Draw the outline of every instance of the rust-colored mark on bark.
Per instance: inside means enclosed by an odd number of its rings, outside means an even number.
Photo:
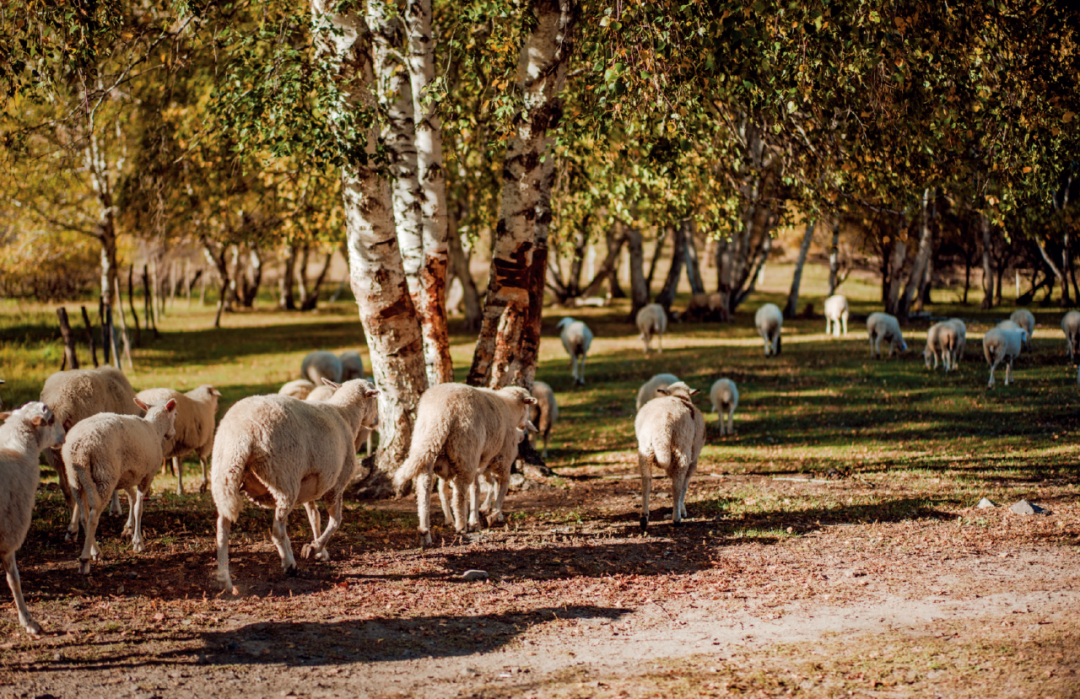
[[[415,312],[411,298],[408,293],[406,284],[402,282],[399,287],[399,293],[395,301],[379,310],[377,317],[379,320],[384,322],[388,320],[404,314],[413,315]]]
[[[493,271],[498,281],[500,290],[505,287],[518,288],[527,288],[529,279],[529,255],[533,248],[533,242],[524,242],[506,258],[496,258],[492,263]]]

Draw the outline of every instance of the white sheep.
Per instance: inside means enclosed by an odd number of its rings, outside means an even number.
[[[317,386],[323,385],[323,379],[340,384],[343,371],[342,363],[338,356],[326,351],[317,351],[307,354],[302,361],[301,378],[308,379]]]
[[[1012,381],[1012,367],[1014,359],[1020,354],[1021,348],[1026,338],[1026,330],[1002,327],[1008,320],[987,332],[983,338],[983,345],[984,355],[991,368],[989,377],[988,388],[994,388],[995,384],[994,372],[1000,362],[1005,361],[1007,366],[1005,385],[1009,385]]]
[[[826,320],[826,334],[831,334],[838,338],[841,334],[841,325],[843,334],[845,337],[848,333],[847,327],[850,309],[848,299],[842,295],[837,294],[827,298],[824,302],[824,313]]]
[[[542,459],[548,459],[548,443],[550,434],[559,414],[557,402],[553,390],[547,383],[540,381],[534,381],[532,395],[537,400],[537,404],[530,409],[531,419],[543,439]]]
[[[879,358],[881,354],[881,345],[883,341],[889,342],[889,348],[888,357],[892,357],[896,353],[907,353],[908,348],[903,338],[897,318],[889,314],[878,312],[870,314],[867,319],[867,327],[870,345],[870,353],[872,358]]]
[[[499,452],[477,476],[469,491],[469,503],[478,500],[477,489],[486,490],[487,494],[478,511],[487,516],[489,526],[505,520],[502,511],[504,499],[509,486],[513,462],[517,459],[520,443],[524,441],[529,431],[535,433],[539,431],[530,420],[525,429],[517,428],[512,433],[508,433]],[[444,519],[448,525],[454,522],[453,511],[450,504],[452,495],[448,497],[448,490],[457,491],[457,485],[439,476],[436,486]],[[473,520],[473,513],[471,509],[468,516]]]
[[[316,387],[314,383],[306,379],[300,379],[285,383],[278,392],[279,395],[284,395],[293,397],[299,400],[305,400]]]
[[[571,360],[572,375],[576,384],[584,385],[585,360],[594,335],[584,322],[576,320],[570,317],[565,317],[559,322],[558,326],[562,343]]]
[[[31,517],[40,476],[38,461],[40,452],[64,441],[64,429],[51,410],[43,402],[29,402],[18,410],[0,413],[0,418],[6,422],[0,427],[0,553],[9,587],[13,595],[18,613],[19,623],[32,635],[41,634],[41,627],[32,619],[23,597],[20,578],[16,562],[16,554],[23,543],[31,525]]]
[[[652,303],[644,306],[639,310],[636,316],[636,324],[640,333],[640,337],[644,344],[644,350],[647,355],[650,350],[651,340],[654,334],[658,341],[658,352],[662,354],[662,336],[666,332],[667,322],[667,314],[660,304]]]
[[[1075,357],[1080,351],[1080,312],[1071,310],[1064,314],[1061,323],[1061,327],[1066,339],[1067,343],[1069,362],[1071,363],[1075,361]]]
[[[96,561],[101,556],[96,541],[96,531],[103,508],[110,494],[119,489],[126,490],[131,504],[128,521],[121,536],[132,535],[133,550],[138,553],[144,550],[141,529],[144,501],[163,460],[167,442],[175,437],[176,401],[172,399],[151,406],[136,398],[135,403],[146,412],[145,417],[102,413],[80,421],[68,433],[62,452],[73,494],[80,504],[85,536],[84,546],[79,561],[81,574],[89,574],[91,557]]]
[[[783,316],[780,310],[775,304],[767,303],[760,307],[755,315],[755,325],[765,344],[764,351],[766,357],[779,355],[781,351],[781,340]]]
[[[953,317],[944,322],[952,324],[958,333],[958,341],[956,350],[954,356],[953,368],[956,369],[964,356],[966,344],[966,325],[963,320]]]
[[[107,366],[95,369],[62,371],[54,373],[47,378],[40,395],[40,401],[48,405],[67,433],[80,421],[100,413],[114,413],[124,415],[141,415],[142,412],[134,402],[136,394],[125,375],[118,369]],[[58,448],[45,450],[46,461],[57,473],[60,486],[72,515],[65,539],[72,540],[78,533],[80,517],[78,504],[72,493],[62,455]],[[122,514],[118,494],[112,494],[112,514]]]
[[[362,357],[358,351],[350,350],[338,355],[342,368],[341,382],[356,379],[364,378],[364,366]]]
[[[228,550],[230,530],[244,508],[242,494],[258,506],[275,510],[271,536],[279,552],[286,575],[296,574],[297,567],[286,528],[289,514],[298,505],[304,505],[313,533],[313,543],[302,548],[301,557],[329,561],[328,541],[341,524],[343,493],[355,474],[357,465],[355,445],[366,438],[366,432],[378,421],[377,390],[371,382],[359,379],[343,383],[328,402],[310,402],[279,395],[246,397],[232,406],[220,422],[213,451],[211,490],[218,513],[217,524],[218,576],[227,592],[232,590]],[[327,506],[329,518],[326,529],[320,532],[321,518],[316,502],[321,499]]]
[[[928,331],[926,346],[924,352],[924,362],[927,369],[931,369],[931,360],[933,360],[933,370],[937,369],[939,356],[947,373],[956,367],[956,356],[960,341],[960,337],[957,327],[952,322],[943,321],[933,325]]]
[[[1024,344],[1026,349],[1031,352],[1031,342],[1036,325],[1036,320],[1033,314],[1026,309],[1020,309],[1013,312],[1010,316],[1010,320],[1026,332],[1027,338]]]
[[[718,414],[721,436],[734,434],[733,418],[739,399],[739,393],[736,385],[731,379],[723,378],[715,381],[710,390],[710,398],[714,411]]]
[[[665,388],[679,381],[675,375],[667,373],[662,373],[653,376],[639,388],[636,400],[636,410],[640,411],[643,405],[658,396],[658,389]]]
[[[516,430],[526,427],[530,407],[538,402],[524,387],[506,387],[498,391],[445,382],[432,387],[420,398],[408,457],[393,477],[395,487],[399,493],[406,482],[415,479],[420,534],[424,545],[431,545],[429,504],[433,474],[454,484],[453,512],[456,532],[465,533],[471,526],[479,527],[478,489],[472,487],[478,476],[503,452],[508,440],[517,439]],[[470,498],[470,505],[466,506],[466,493]]]
[[[312,390],[304,400],[311,402],[316,401],[328,401],[335,393],[335,389],[333,386],[325,385],[321,385]]]
[[[218,401],[222,394],[211,385],[203,385],[185,394],[168,388],[147,389],[136,394],[139,400],[148,405],[172,399],[177,401],[175,430],[176,436],[166,445],[164,459],[172,459],[173,471],[177,478],[177,495],[184,495],[182,458],[194,453],[199,459],[203,477],[199,492],[205,492],[210,484],[207,474],[207,461],[212,454]]]
[[[672,481],[672,524],[678,526],[686,515],[685,498],[690,480],[695,472],[705,436],[704,416],[693,403],[692,397],[700,392],[678,381],[665,389],[660,389],[661,397],[649,402],[638,412],[635,422],[635,430],[638,441],[638,458],[643,494],[640,525],[643,532],[647,530],[649,518],[649,501],[653,467],[662,467]]]

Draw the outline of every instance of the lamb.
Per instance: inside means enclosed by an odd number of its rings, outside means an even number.
[[[718,413],[721,435],[734,435],[733,418],[738,404],[739,396],[736,384],[731,379],[723,378],[716,381],[710,389],[710,397],[714,412]],[[727,420],[725,425],[725,416]]]
[[[320,401],[327,401],[335,394],[335,390],[332,386],[324,384],[315,388],[304,400],[309,402]]]
[[[176,436],[177,401],[173,399],[149,405],[137,398],[133,401],[146,413],[145,417],[104,413],[92,416],[76,424],[68,434],[62,450],[72,491],[80,506],[85,534],[84,546],[79,559],[80,573],[89,574],[91,557],[96,561],[101,557],[96,542],[96,531],[103,507],[110,494],[119,489],[125,490],[132,504],[122,536],[132,535],[133,550],[139,554],[144,550],[141,526],[145,498],[164,458],[168,442]]]
[[[775,304],[767,303],[758,309],[755,315],[755,325],[765,344],[765,357],[780,355],[781,350],[781,338],[783,318],[781,311]]]
[[[1025,347],[1030,353],[1031,349],[1031,342],[1036,324],[1035,316],[1029,311],[1025,309],[1020,309],[1013,312],[1010,316],[1010,320],[1026,332],[1027,338],[1024,344]]]
[[[571,361],[572,374],[575,384],[584,385],[585,359],[593,339],[593,334],[583,321],[578,321],[570,317],[564,317],[557,326],[561,331],[561,339],[566,352],[570,355]]]
[[[1080,312],[1074,311],[1069,311],[1062,317],[1061,327],[1067,342],[1069,362],[1074,363],[1076,354],[1080,351]]]
[[[956,354],[959,346],[960,338],[957,328],[954,324],[948,321],[944,321],[935,324],[928,330],[926,346],[924,352],[924,362],[927,369],[931,368],[931,359],[933,359],[933,370],[937,369],[939,356],[947,373],[956,367]]]
[[[824,314],[826,318],[826,335],[831,334],[836,337],[841,336],[841,323],[844,336],[848,334],[847,326],[849,315],[849,303],[846,297],[842,295],[837,294],[827,298],[824,302]]]
[[[165,448],[165,459],[172,459],[173,469],[177,479],[177,495],[184,495],[182,459],[192,453],[198,457],[202,470],[203,481],[198,492],[206,492],[209,485],[207,474],[207,460],[212,453],[218,401],[222,394],[211,385],[203,385],[186,393],[164,388],[147,389],[136,394],[140,401],[148,405],[174,399],[177,403],[175,428],[176,436]]]
[[[526,426],[530,406],[538,403],[525,388],[507,387],[496,391],[451,383],[432,386],[420,399],[408,457],[394,476],[395,489],[400,493],[405,483],[415,478],[420,535],[424,546],[431,546],[429,503],[433,473],[454,484],[453,512],[456,532],[466,533],[470,526],[479,527],[478,489],[472,487],[478,476],[504,452],[507,441],[516,438],[515,430]],[[465,493],[470,495],[470,507],[466,508]]]
[[[141,411],[134,402],[136,395],[125,375],[118,369],[108,366],[95,369],[56,372],[47,378],[40,396],[40,401],[48,405],[67,433],[79,422],[94,415],[105,412],[126,415],[141,415]],[[72,540],[78,533],[80,519],[77,501],[68,482],[66,467],[59,449],[45,450],[46,461],[57,473],[60,486],[72,515],[65,539]],[[113,495],[112,514],[121,514],[118,495]]]
[[[649,354],[652,335],[656,335],[658,342],[658,352],[662,354],[662,337],[667,327],[667,314],[660,304],[652,303],[644,306],[639,310],[636,316],[636,324],[641,334],[640,337],[644,344],[644,353]]]
[[[343,371],[341,360],[331,352],[323,351],[317,351],[307,354],[302,362],[301,378],[308,379],[317,386],[321,386],[323,378],[340,384]]]
[[[547,383],[540,381],[534,381],[532,395],[538,402],[530,410],[530,418],[536,427],[538,432],[543,437],[543,444],[542,459],[548,459],[548,444],[550,433],[558,417],[558,406],[552,388]]]
[[[957,367],[964,355],[966,343],[966,325],[963,320],[953,317],[944,322],[952,324],[956,329],[958,336],[958,341],[953,360],[953,369]]]
[[[298,570],[286,528],[288,516],[298,503],[304,506],[315,539],[303,548],[300,556],[328,562],[327,542],[341,524],[343,492],[354,476],[357,465],[355,444],[362,442],[377,420],[377,388],[367,380],[355,379],[339,386],[328,402],[309,402],[278,395],[248,397],[234,404],[220,421],[213,452],[211,491],[218,512],[217,525],[218,576],[227,592],[233,590],[228,554],[229,534],[243,507],[242,493],[257,506],[275,510],[271,536],[280,553],[285,574],[293,576]],[[320,533],[321,519],[316,503],[320,498],[327,506],[329,517],[326,529]]]
[[[870,314],[867,319],[867,327],[870,344],[871,358],[881,358],[881,342],[886,341],[890,343],[888,357],[891,358],[896,353],[904,353],[909,350],[903,339],[898,320],[890,314],[876,312]]]
[[[293,397],[299,400],[305,400],[316,387],[314,383],[306,379],[299,379],[284,384],[278,392],[279,395],[284,395]]]
[[[649,518],[649,502],[652,467],[662,467],[672,480],[672,524],[678,526],[686,515],[685,498],[689,482],[696,469],[699,456],[704,443],[705,431],[703,414],[693,405],[692,396],[700,392],[678,381],[667,388],[659,390],[661,397],[649,402],[638,412],[635,422],[635,431],[638,439],[639,469],[642,480],[643,496],[640,524],[643,534],[647,529]]]
[[[662,388],[666,388],[680,380],[675,375],[667,373],[656,374],[640,387],[637,395],[636,404],[636,410],[640,411],[643,405],[655,398],[659,395],[658,390]]]
[[[356,350],[350,350],[338,355],[342,368],[341,382],[345,382],[351,380],[364,378],[364,366],[362,356]]]
[[[994,373],[997,366],[1000,362],[1005,361],[1007,366],[1005,385],[1009,385],[1012,380],[1012,367],[1014,359],[1019,355],[1022,346],[1026,338],[1026,330],[1002,327],[1008,320],[987,332],[983,338],[983,344],[984,356],[991,367],[988,388],[994,388],[995,384]]]
[[[41,626],[32,619],[23,597],[20,578],[16,562],[16,553],[21,547],[29,530],[40,474],[38,459],[42,451],[64,441],[65,430],[48,406],[41,402],[29,402],[17,410],[0,413],[0,419],[6,420],[0,428],[0,518],[0,553],[9,586],[14,598],[20,624],[30,635],[41,634]]]

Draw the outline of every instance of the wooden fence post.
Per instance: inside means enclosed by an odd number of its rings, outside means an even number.
[[[65,348],[64,360],[62,364],[61,370],[62,372],[69,363],[72,369],[78,369],[79,365],[75,349],[75,343],[72,331],[70,326],[66,308],[61,307],[56,310],[58,316],[61,333]]]

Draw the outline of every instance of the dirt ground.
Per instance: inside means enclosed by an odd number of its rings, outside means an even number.
[[[435,528],[436,548],[416,549],[414,500],[350,504],[344,528],[331,543],[332,563],[302,562],[298,577],[285,578],[267,534],[268,515],[249,508],[234,531],[232,568],[238,596],[218,595],[209,495],[158,496],[146,506],[147,555],[137,556],[118,537],[121,521],[104,522],[105,560],[85,579],[76,572],[77,546],[35,532],[20,560],[28,601],[47,635],[31,640],[18,629],[10,603],[0,618],[0,697],[166,697],[307,696],[545,697],[730,696],[1080,696],[1080,506],[1070,485],[1041,501],[1054,514],[1040,517],[928,504],[859,477],[834,480],[700,474],[691,486],[690,521],[677,529],[661,519],[669,498],[662,492],[648,537],[636,532],[640,484],[621,468],[593,471],[510,495],[508,525],[458,539],[445,527]],[[781,508],[764,515],[733,515],[726,505],[750,490],[782,499],[819,491],[832,502],[854,502],[871,490],[879,501],[911,502],[904,514],[855,507],[814,510]],[[296,552],[309,537],[298,511],[289,525]],[[470,568],[489,572],[487,581],[463,582],[457,577]],[[61,518],[55,491],[41,508]],[[753,535],[778,529],[788,536]]]

